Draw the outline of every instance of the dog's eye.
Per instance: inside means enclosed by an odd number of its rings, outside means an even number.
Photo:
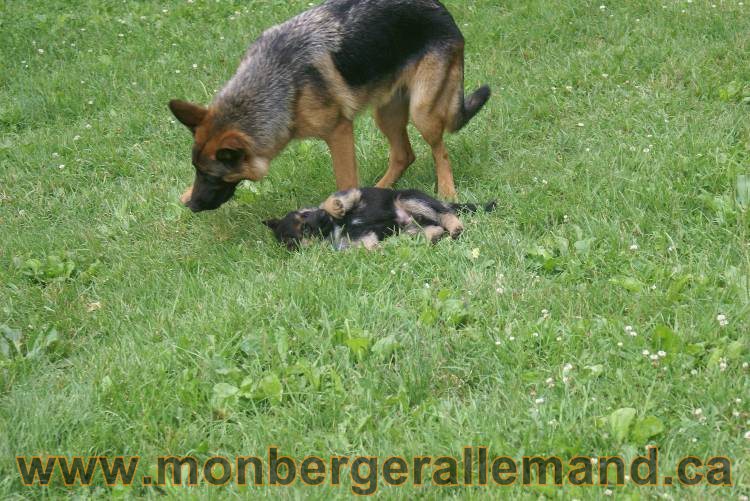
[[[235,164],[241,160],[244,154],[242,150],[228,149],[219,149],[216,153],[216,159],[222,163],[231,165]]]

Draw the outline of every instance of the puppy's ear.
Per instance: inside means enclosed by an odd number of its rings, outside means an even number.
[[[194,133],[197,126],[201,124],[208,113],[208,109],[201,106],[180,100],[171,100],[169,103],[169,108],[177,119],[184,125]]]
[[[265,225],[270,229],[275,231],[278,226],[280,222],[279,220],[274,218],[275,219],[264,220],[263,223]]]

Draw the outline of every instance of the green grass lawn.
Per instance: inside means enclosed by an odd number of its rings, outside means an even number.
[[[351,495],[348,483],[338,488],[147,488],[65,488],[59,478],[48,488],[22,486],[14,456],[141,456],[140,478],[160,455],[263,455],[270,444],[292,457],[460,455],[463,445],[490,446],[490,456],[639,456],[650,443],[660,447],[660,474],[672,474],[680,457],[731,457],[734,488],[610,486],[616,498],[739,497],[750,494],[750,318],[748,288],[750,280],[750,4],[734,0],[635,0],[626,2],[453,0],[446,2],[467,37],[467,90],[487,81],[495,92],[486,109],[449,143],[461,201],[499,200],[497,212],[467,217],[464,237],[434,246],[406,237],[391,238],[378,252],[335,252],[325,243],[291,254],[277,244],[260,220],[324,199],[335,188],[329,155],[321,142],[296,142],[276,160],[266,181],[244,187],[221,210],[194,215],[179,205],[178,196],[192,181],[191,137],[166,109],[170,97],[206,103],[232,74],[246,47],[262,30],[308,8],[303,0],[189,1],[5,0],[0,15],[0,497],[147,495],[330,497]],[[378,496],[600,498],[606,487],[391,488],[381,484]],[[363,116],[355,125],[362,182],[372,185],[386,169],[388,148],[370,116]],[[412,129],[418,159],[398,185],[433,191],[434,173],[430,152]]]

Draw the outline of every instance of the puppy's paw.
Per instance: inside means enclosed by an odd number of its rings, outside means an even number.
[[[457,224],[452,226],[450,230],[450,235],[453,240],[458,239],[463,232],[464,230],[463,224],[459,223]]]
[[[432,244],[436,244],[445,234],[445,229],[439,226],[429,226],[424,229],[424,235],[428,242]]]
[[[334,196],[331,196],[325,201],[321,204],[321,208],[334,218],[339,219],[343,218],[346,213],[345,207],[341,200]]]

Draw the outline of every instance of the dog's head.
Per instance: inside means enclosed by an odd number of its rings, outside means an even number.
[[[222,123],[216,120],[211,109],[179,100],[172,100],[169,104],[170,109],[176,118],[192,132],[194,139],[192,154],[192,162],[196,171],[194,185],[183,194],[181,201],[194,212],[216,209],[232,197],[239,182],[245,179],[257,181],[263,178],[268,173],[269,160],[257,154],[254,150],[251,138],[235,126]]]
[[[324,237],[330,234],[333,229],[333,220],[324,210],[316,208],[311,208],[290,212],[281,219],[272,219],[262,222],[273,231],[276,238],[290,250],[295,250],[301,245],[307,245],[313,237],[322,236]]]

